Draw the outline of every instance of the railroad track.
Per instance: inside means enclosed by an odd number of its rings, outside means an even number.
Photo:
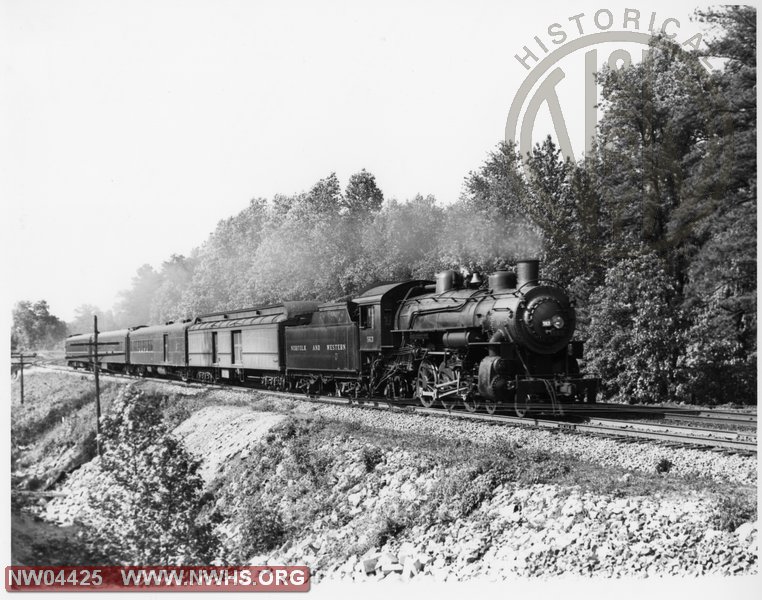
[[[601,403],[590,407],[586,410],[586,408],[574,409],[575,413],[612,411],[619,414],[651,416],[673,420],[706,424],[714,424],[743,427],[757,427],[757,413],[747,413],[731,411],[664,407],[639,406],[605,403]]]
[[[656,423],[645,423],[589,416],[586,422],[575,422],[529,417],[523,418],[501,414],[474,413],[422,407],[415,401],[392,402],[385,398],[356,399],[347,397],[310,395],[245,387],[159,379],[149,379],[118,373],[106,373],[102,376],[131,380],[155,381],[173,384],[192,389],[232,389],[244,391],[249,390],[273,396],[303,401],[337,405],[348,405],[360,408],[383,410],[394,410],[407,413],[468,420],[573,433],[590,434],[622,439],[655,441],[670,445],[712,448],[741,453],[757,454],[757,433],[704,429]],[[74,370],[65,366],[37,365],[41,368],[84,375],[92,377],[92,372]],[[667,410],[654,408],[653,412],[669,412],[669,418],[674,418],[674,412],[681,409]],[[613,405],[601,404],[589,408],[594,411],[599,405],[604,410]],[[582,412],[574,408],[574,415]],[[753,422],[745,419],[746,426]],[[713,412],[709,411],[691,411],[696,412]]]

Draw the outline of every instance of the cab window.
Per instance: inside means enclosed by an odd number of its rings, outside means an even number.
[[[374,329],[374,306],[362,306],[360,310],[360,327],[364,329]]]

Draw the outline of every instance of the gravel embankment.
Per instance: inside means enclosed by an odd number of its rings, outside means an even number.
[[[670,448],[644,441],[626,442],[592,436],[382,410],[320,404],[242,390],[188,389],[168,382],[139,384],[158,396],[179,394],[171,406],[186,407],[175,413],[176,433],[203,463],[202,475],[215,494],[213,503],[226,517],[218,529],[230,548],[248,548],[242,515],[255,515],[265,505],[294,527],[265,554],[247,557],[250,564],[306,564],[314,569],[315,581],[336,579],[360,581],[419,579],[437,581],[502,581],[526,577],[582,576],[749,575],[757,572],[758,524],[748,507],[731,524],[717,517],[725,508],[720,499],[738,488],[747,503],[749,486],[757,482],[757,457],[687,448]],[[548,453],[577,469],[567,458],[601,465],[609,483],[588,485],[583,478],[516,479],[490,484],[491,471],[479,471],[472,483],[456,488],[449,453],[473,446],[458,441]],[[65,524],[98,519],[88,512],[87,496],[99,481],[97,459],[73,471],[58,489],[67,495],[50,500],[40,511],[49,521]],[[329,427],[293,440],[276,432],[288,414],[303,415],[302,423],[343,422],[350,427]],[[645,485],[668,460],[667,485]],[[318,456],[320,471],[299,470],[305,456]],[[442,457],[428,450],[428,436],[442,441]],[[415,436],[423,436],[426,452],[405,446],[406,440],[421,441]],[[283,451],[265,456],[274,444]],[[251,492],[260,494],[252,505]]]
[[[338,501],[298,539],[268,555],[250,557],[250,564],[304,562],[315,569],[317,579],[350,579],[356,581],[426,579],[437,581],[500,581],[523,577],[552,577],[560,575],[601,576],[605,577],[722,574],[750,574],[757,571],[757,522],[747,522],[731,531],[716,530],[712,524],[716,508],[711,498],[693,493],[622,497],[551,484],[520,485],[507,483],[498,487],[466,518],[456,514],[465,497],[455,494],[434,508],[430,501],[447,475],[448,466],[422,462],[418,454],[399,449],[385,452],[381,463],[369,474],[362,461],[362,443],[353,439],[324,443],[320,449],[337,457],[332,473],[339,474],[330,491]],[[387,531],[389,521],[405,520],[412,515],[417,523],[387,541],[363,551],[367,542],[378,538],[378,531]],[[343,549],[361,548],[347,557]]]
[[[357,409],[309,403],[302,403],[297,410],[332,420],[355,422],[367,427],[429,435],[442,436],[447,439],[462,439],[492,443],[498,441],[517,444],[520,448],[546,451],[573,456],[579,459],[654,474],[657,463],[666,458],[672,463],[670,474],[687,477],[707,477],[745,484],[754,484],[757,479],[757,457],[732,454],[704,449],[662,447],[650,442],[626,442],[589,435],[480,423],[463,419],[446,419],[386,410]]]
[[[260,444],[293,444],[292,438],[263,439],[262,434],[280,420],[274,414],[227,406],[214,406],[196,412],[176,430],[201,457],[223,494],[215,502],[230,517],[219,528],[231,548],[245,546],[246,536],[237,517],[247,505],[247,495],[237,491],[257,472],[260,479],[256,487],[262,494],[258,501],[287,515],[307,509],[315,511],[314,517],[267,554],[248,557],[249,564],[308,564],[314,571],[315,580],[391,581],[417,579],[436,581],[501,581],[527,577],[582,576],[747,575],[757,572],[757,522],[749,521],[724,531],[716,528],[717,503],[711,494],[692,492],[618,496],[617,492],[594,491],[548,483],[503,483],[492,489],[466,514],[462,507],[470,502],[471,486],[444,493],[452,479],[449,462],[400,447],[377,448],[377,460],[367,463],[369,444],[361,428],[340,437],[312,439],[312,452],[327,459],[325,473],[316,479],[300,471],[291,446],[282,446],[291,463],[269,464]],[[511,441],[525,448],[552,450],[654,473],[651,461],[667,456],[667,451],[642,444],[622,444],[609,440],[500,427],[380,411],[349,411],[330,406],[291,402],[294,412],[336,420],[352,420],[385,430],[433,434],[456,438]],[[62,488],[66,497],[52,499],[46,507],[45,518],[61,523],[88,520],[86,496],[98,477],[96,460],[73,473]],[[754,460],[693,450],[668,451],[681,475],[692,473],[685,461],[706,457],[703,474],[721,478],[728,467],[741,479],[743,469],[752,469]],[[258,407],[272,409],[272,401]]]

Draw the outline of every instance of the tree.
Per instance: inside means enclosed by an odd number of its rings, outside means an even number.
[[[723,103],[717,106],[715,120],[724,124],[723,135],[718,142],[726,159],[723,169],[708,155],[702,156],[697,168],[705,179],[712,178],[720,183],[721,194],[704,201],[703,213],[707,215],[695,239],[690,262],[687,268],[684,305],[687,327],[684,337],[686,346],[681,362],[682,394],[689,400],[704,403],[738,402],[756,403],[756,339],[757,335],[756,224],[757,183],[756,174],[756,8],[748,6],[729,6],[698,12],[700,19],[714,28],[714,37],[708,43],[708,55],[725,59],[724,69],[713,74],[715,83],[722,93]]]
[[[254,305],[259,299],[259,283],[253,274],[257,251],[263,240],[289,213],[276,209],[271,211],[265,199],[252,199],[248,207],[233,217],[220,221],[214,231],[202,246],[193,252],[189,260],[193,265],[192,277],[180,300],[179,306],[175,310],[176,314],[189,317],[206,312]]]
[[[25,350],[50,348],[65,338],[67,334],[66,324],[57,317],[50,313],[48,304],[44,299],[33,303],[29,301],[18,301],[14,307],[12,315],[12,335],[11,339],[12,347]]]
[[[298,202],[289,210],[292,216],[306,221],[323,218],[325,216],[334,216],[338,214],[343,202],[341,187],[335,172],[333,172],[327,177],[320,180],[305,194],[300,196]]]
[[[674,396],[677,353],[679,347],[676,338],[680,318],[675,307],[676,291],[671,277],[667,274],[664,262],[655,253],[641,252],[630,258],[619,261],[606,272],[604,284],[593,292],[590,303],[591,320],[588,332],[588,367],[601,377],[604,394],[615,400],[648,403],[659,402]]]
[[[483,214],[506,220],[525,221],[527,216],[527,197],[529,190],[521,169],[521,158],[512,143],[501,143],[496,150],[490,153],[487,160],[478,171],[469,173],[465,182],[465,198],[472,209]]]
[[[364,169],[359,172],[352,175],[350,178],[343,197],[343,206],[350,216],[369,216],[381,210],[384,198],[382,191],[378,188],[374,176]]]
[[[415,278],[428,278],[435,270],[444,265],[440,244],[442,230],[445,220],[445,210],[438,204],[433,196],[418,195],[412,199],[405,202],[390,201],[384,209],[376,215],[374,219],[366,224],[362,234],[362,248],[359,259],[350,268],[354,269],[355,277],[359,288],[381,281],[388,281]]]
[[[601,253],[598,244],[602,238],[600,215],[600,197],[595,186],[593,171],[583,162],[576,166],[564,158],[560,149],[549,136],[541,144],[537,144],[527,159],[529,192],[524,203],[526,214],[542,237],[545,275],[567,287],[584,274],[588,276],[602,274]]]
[[[621,69],[604,68],[598,77],[602,87],[604,115],[600,122],[595,159],[598,163],[604,219],[609,233],[605,250],[611,258],[625,257],[638,249],[654,250],[667,260],[669,272],[679,279],[685,264],[683,250],[708,213],[701,205],[721,195],[721,184],[713,176],[725,162],[721,146],[722,124],[711,118],[721,99],[716,86],[695,55],[664,38],[654,38],[644,61]],[[713,172],[704,178],[696,167],[705,156],[711,156],[714,166]],[[692,214],[690,219],[684,219],[678,224],[674,219],[681,211]]]
[[[623,398],[629,388],[635,397],[647,397],[631,387],[649,378],[626,359],[628,352],[646,368],[642,347],[655,353],[651,385],[673,398],[699,402],[755,401],[756,333],[756,10],[752,7],[725,7],[698,13],[702,21],[715,27],[706,54],[725,59],[721,69],[708,74],[700,65],[698,52],[687,52],[667,39],[655,39],[644,62],[621,69],[605,69],[600,75],[604,108],[595,151],[585,165],[600,196],[599,208],[601,261],[615,296],[587,284],[578,288],[589,295],[590,342],[588,346],[600,371],[615,377],[609,391]],[[613,317],[609,327],[600,314],[611,316],[617,298],[636,297],[629,278],[618,281],[611,275],[636,267],[638,253],[659,265],[653,275],[642,269],[643,289],[660,302],[655,318],[670,322],[669,344],[659,345],[650,331],[640,328],[637,311],[630,316],[631,335],[646,339],[643,346],[623,350],[615,345],[627,334]],[[638,295],[638,304],[648,300]]]
[[[172,254],[169,260],[163,262],[159,275],[161,282],[152,297],[149,316],[149,322],[154,323],[161,323],[171,320],[178,320],[186,317],[182,299],[192,280],[195,262],[181,255]]]
[[[100,331],[114,330],[117,326],[113,314],[111,310],[103,310],[94,305],[85,303],[75,308],[74,315],[74,319],[67,324],[69,332],[73,334],[86,333],[91,332],[93,327],[93,315],[98,315],[98,327]]]
[[[133,386],[128,386],[119,395],[108,413],[102,419],[103,453],[98,467],[104,476],[89,496],[90,513],[93,517],[88,530],[93,540],[106,555],[122,564],[165,565],[210,564],[219,546],[210,524],[201,522],[200,515],[204,507],[203,486],[198,471],[200,465],[167,430],[156,398],[149,397]]]
[[[460,237],[458,231],[465,234],[465,239],[461,238],[461,248],[467,252],[459,252],[463,261],[466,253],[476,254],[472,260],[485,269],[505,266],[505,262],[515,262],[517,258],[541,257],[543,248],[542,229],[532,209],[531,189],[523,173],[521,159],[513,144],[501,143],[496,150],[490,153],[487,160],[478,171],[470,173],[466,178],[464,195],[449,219],[448,236]],[[481,240],[475,246],[473,240]]]
[[[700,165],[703,172],[722,177],[723,195],[706,204],[700,234],[696,236],[695,251],[687,271],[685,297],[685,309],[689,324],[685,333],[686,349],[681,361],[682,393],[689,401],[709,404],[728,402],[756,403],[757,280],[756,275],[757,254],[756,99],[756,9],[749,6],[729,6],[698,12],[700,19],[714,28],[715,36],[708,43],[708,55],[725,59],[724,69],[713,75],[726,100],[716,118],[732,122],[721,142],[730,166],[718,174],[717,165],[706,159]]]

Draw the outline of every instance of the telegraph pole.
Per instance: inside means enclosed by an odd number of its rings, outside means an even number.
[[[20,401],[22,406],[24,403],[24,375],[23,371],[24,367],[23,359],[24,357],[22,352],[19,356],[20,364]]]
[[[71,346],[81,346],[90,348],[88,353],[92,366],[95,383],[96,425],[96,442],[98,455],[101,456],[101,426],[100,422],[101,414],[99,373],[99,358],[104,358],[110,356],[124,355],[125,352],[116,351],[116,352],[105,350],[99,355],[99,345],[110,346],[118,346],[119,342],[115,341],[111,342],[98,342],[99,333],[97,315],[93,315],[93,340],[90,342],[74,342]]]
[[[101,416],[100,395],[99,376],[98,353],[98,330],[97,315],[93,315],[93,320],[94,342],[92,346],[93,350],[93,367],[95,383],[96,418],[96,436],[97,452],[98,456],[101,456],[101,437],[100,420]]]
[[[32,358],[37,356],[36,353],[24,355],[22,351],[18,353],[12,353],[11,358],[19,358],[20,378],[20,402],[23,406],[24,402],[24,358]]]

